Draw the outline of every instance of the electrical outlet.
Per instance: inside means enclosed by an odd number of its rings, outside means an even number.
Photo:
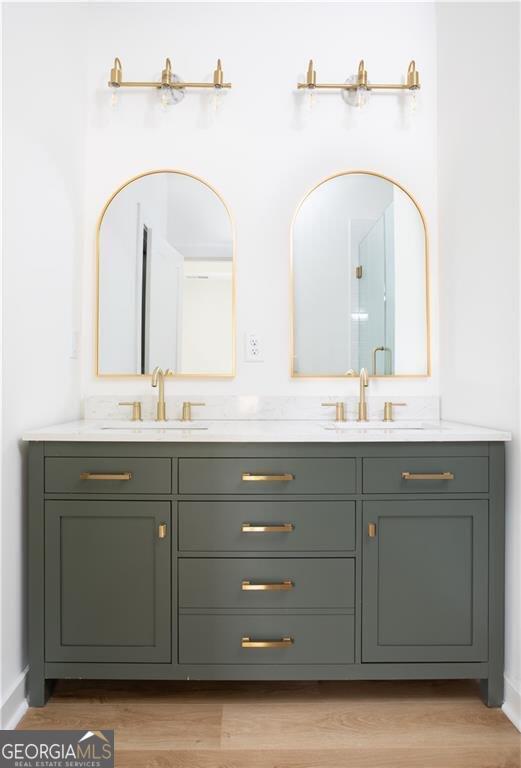
[[[245,354],[245,362],[263,362],[262,346],[258,334],[254,333],[246,333]]]

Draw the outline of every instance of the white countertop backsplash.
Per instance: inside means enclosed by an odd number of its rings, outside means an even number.
[[[337,395],[283,397],[249,396],[193,396],[186,395],[166,396],[168,418],[172,420],[180,418],[183,401],[205,402],[205,406],[197,406],[192,409],[193,421],[277,420],[288,421],[298,420],[313,421],[334,421],[335,409],[322,407],[323,402],[334,403],[341,400],[346,406],[346,414],[349,422],[357,419],[358,396],[341,398]],[[83,416],[87,420],[125,420],[130,417],[131,407],[118,405],[120,401],[128,402],[139,399],[142,403],[142,415],[144,420],[154,420],[157,396],[152,392],[144,396],[92,396],[85,399]],[[422,397],[415,396],[403,398],[397,397],[391,399],[395,402],[405,402],[407,406],[394,408],[394,421],[410,421],[437,422],[440,417],[440,405],[439,398],[435,396]],[[373,397],[367,395],[368,415],[369,420],[383,420],[384,403],[391,397]]]
[[[469,425],[439,421],[440,406],[438,397],[417,397],[395,398],[395,402],[407,402],[405,407],[395,408],[395,424],[382,423],[385,397],[367,397],[369,424],[356,422],[358,397],[345,398],[348,422],[339,424],[335,422],[335,410],[322,407],[323,402],[335,402],[339,396],[305,397],[210,396],[196,398],[207,405],[193,407],[192,422],[179,422],[183,400],[190,400],[189,394],[167,398],[167,413],[170,420],[166,423],[154,423],[156,397],[151,394],[143,397],[89,397],[84,404],[85,420],[56,425],[25,433],[23,439],[27,441],[120,442],[305,442],[324,443],[466,442],[508,441],[512,438],[508,432]],[[142,402],[143,422],[131,422],[131,408],[118,406],[118,401],[130,402],[133,398]]]

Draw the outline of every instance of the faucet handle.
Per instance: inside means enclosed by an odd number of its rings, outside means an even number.
[[[182,414],[181,421],[191,421],[192,417],[191,410],[192,406],[204,406],[207,404],[203,402],[198,402],[184,401],[182,405]]]
[[[401,402],[392,402],[388,401],[384,403],[384,422],[391,422],[394,420],[393,415],[393,407],[407,406],[407,403]]]
[[[118,405],[121,406],[132,406],[132,414],[131,421],[142,421],[142,405],[140,401],[132,401],[128,402],[119,402]]]
[[[321,403],[322,407],[335,407],[336,411],[335,417],[336,421],[340,421],[342,422],[346,421],[345,409],[344,402],[339,401],[332,403]]]

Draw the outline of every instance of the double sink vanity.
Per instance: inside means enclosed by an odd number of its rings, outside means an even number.
[[[504,443],[508,434],[469,426],[409,419],[402,421],[335,422],[321,419],[321,400],[304,397],[306,419],[285,419],[245,418],[233,420],[138,422],[116,420],[118,405],[102,403],[106,416],[26,434],[30,447],[30,700],[35,707],[45,703],[50,681],[60,678],[202,679],[213,680],[480,678],[486,703],[497,706],[502,702],[503,608]],[[239,399],[238,413],[251,410],[251,398]],[[96,401],[88,407],[100,415]],[[181,413],[180,402],[170,408]]]
[[[398,376],[421,380],[431,374],[428,247],[424,215],[404,187],[375,172],[339,172],[317,185],[300,203],[292,225],[290,337],[291,397],[244,397],[164,398],[172,368],[177,379],[225,379],[235,376],[235,242],[228,208],[209,184],[183,171],[153,171],[125,182],[103,208],[97,234],[96,392],[107,378],[136,377],[136,397],[91,396],[84,401],[84,420],[29,432],[29,545],[30,703],[44,706],[53,680],[60,678],[218,680],[477,678],[486,704],[497,707],[503,700],[504,448],[508,433],[440,421],[437,397],[407,397],[405,403],[377,396],[382,380]],[[339,379],[334,397],[303,397],[298,389],[305,378]],[[262,346],[255,334],[248,334],[244,363],[262,361]],[[155,399],[141,390],[150,376]]]

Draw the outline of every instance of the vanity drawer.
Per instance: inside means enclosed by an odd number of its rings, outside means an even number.
[[[179,460],[179,492],[183,494],[351,494],[356,493],[356,461],[352,458],[183,458]]]
[[[179,622],[179,664],[348,664],[354,662],[354,615],[198,615],[180,615]],[[265,642],[266,647],[245,647],[248,638],[250,642]]]
[[[489,491],[488,457],[450,457],[372,458],[363,460],[363,493],[445,493],[480,492],[485,493]]]
[[[325,608],[342,609],[355,607],[355,577],[354,560],[345,558],[317,559],[283,558],[259,558],[207,559],[192,558],[179,560],[179,608],[268,608]]]
[[[71,458],[63,457],[46,457],[45,462],[45,489],[46,493],[118,494],[127,493],[168,494],[172,492],[172,471],[170,458],[148,458],[130,457],[126,458],[90,457]]]
[[[355,525],[355,501],[286,501],[180,501],[178,506],[179,512],[179,526],[178,537],[180,550],[206,552],[289,552],[352,551],[356,548]]]

